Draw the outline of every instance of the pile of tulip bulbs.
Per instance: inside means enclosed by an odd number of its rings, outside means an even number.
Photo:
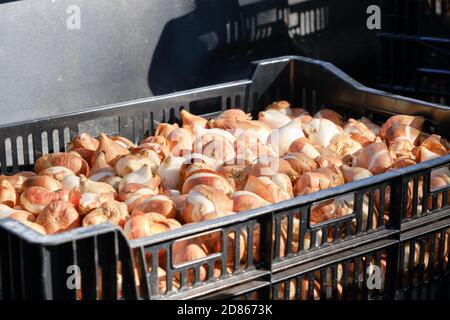
[[[285,101],[279,101],[271,104],[254,119],[240,109],[228,109],[213,119],[206,119],[183,110],[181,114],[182,125],[163,123],[158,125],[153,135],[146,138],[137,145],[123,137],[101,134],[96,138],[84,133],[77,135],[70,144],[67,152],[47,154],[34,163],[34,172],[22,172],[9,176],[0,176],[0,218],[13,218],[44,235],[59,233],[76,228],[105,223],[119,225],[130,240],[166,232],[186,225],[235,214],[369,177],[448,154],[450,146],[447,140],[437,135],[423,132],[424,117],[396,114],[379,126],[366,118],[346,119],[331,109],[324,109],[313,115],[300,108],[295,108]],[[212,237],[203,241],[192,241],[184,245],[174,260],[180,261],[200,259],[217,249],[221,237]],[[319,223],[351,213],[352,201],[332,201],[316,207],[311,212],[310,223]],[[433,171],[430,180],[431,188],[438,188],[450,184],[450,171],[446,168]],[[246,252],[245,239],[241,240],[241,260]],[[298,216],[294,222],[294,236],[298,231]],[[388,215],[389,203],[385,203],[384,215]],[[283,242],[287,240],[286,234],[282,232]],[[254,247],[256,260],[259,248]],[[444,206],[440,197],[437,205]],[[410,200],[408,210],[413,206]]]

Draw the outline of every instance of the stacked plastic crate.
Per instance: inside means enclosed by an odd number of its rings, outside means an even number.
[[[441,104],[450,104],[450,1],[446,0],[384,0],[382,11],[383,22],[382,31],[379,35],[381,46],[379,60],[378,85],[385,90]]]

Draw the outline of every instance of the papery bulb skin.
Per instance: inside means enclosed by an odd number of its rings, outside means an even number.
[[[383,123],[382,127],[381,127],[379,135],[383,138],[386,138],[387,133],[390,128],[394,126],[401,125],[409,126],[413,127],[418,130],[421,131],[425,120],[424,118],[420,116],[398,115],[395,115],[391,117],[387,120],[387,121]]]
[[[333,138],[341,134],[343,130],[330,120],[322,118],[315,118],[305,125],[304,130],[309,140],[313,143],[323,147],[327,147],[331,142]]]
[[[36,223],[42,225],[45,229],[47,234],[51,234],[63,232],[72,229],[82,226],[79,215],[76,209],[70,203],[62,201],[55,201],[50,204],[40,213],[36,219]]]
[[[180,157],[168,156],[161,164],[158,169],[157,172],[160,177],[162,181],[162,185],[164,189],[174,189],[178,190],[182,187],[182,182],[180,170],[186,158]]]
[[[385,144],[381,143],[372,143],[354,154],[353,162],[353,166],[363,167],[368,170],[373,174],[377,174],[385,172],[394,162]]]
[[[319,118],[327,119],[331,121],[337,125],[342,127],[344,124],[343,117],[336,112],[330,109],[322,109],[314,115],[314,118]]]
[[[344,165],[340,167],[344,176],[344,178],[346,182],[350,182],[359,180],[367,178],[373,176],[373,174],[368,170],[364,168],[360,167],[351,167],[347,165]]]
[[[99,141],[99,146],[92,158],[93,161],[96,161],[101,153],[104,153],[104,159],[109,166],[114,166],[118,158],[129,153],[127,147],[122,144],[115,143],[113,140],[106,135],[100,132]],[[92,162],[91,165],[95,165]]]
[[[0,204],[2,204],[12,208],[13,207],[17,204],[17,195],[16,191],[13,186],[10,182],[6,180],[2,180],[1,182],[0,180]]]
[[[273,129],[278,129],[289,123],[292,119],[290,117],[278,111],[274,110],[268,110],[259,113],[258,119],[266,124]]]
[[[54,192],[62,188],[62,183],[57,180],[49,176],[35,176],[29,178],[24,182],[23,186],[23,190],[30,187],[36,186],[41,187],[49,191]],[[75,176],[68,176],[71,177],[77,177]]]
[[[22,194],[20,198],[20,203],[21,207],[27,211],[37,215],[41,213],[47,205],[48,205],[59,198],[57,194],[40,187],[30,187],[25,190]]]
[[[199,222],[205,219],[205,215],[214,213],[218,216],[223,216],[232,211],[233,205],[233,201],[226,196],[226,194],[221,191],[205,185],[197,185],[189,192],[186,205],[182,217],[186,223],[195,222]]]
[[[301,123],[300,119],[296,118],[286,125],[280,128],[279,128],[277,132],[273,132],[269,139],[269,143],[276,152],[281,156],[285,155],[289,150],[290,145],[296,140],[305,136],[301,128]]]

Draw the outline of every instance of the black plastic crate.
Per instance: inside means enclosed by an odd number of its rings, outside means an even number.
[[[258,209],[208,222],[187,226],[170,232],[127,242],[119,228],[108,225],[77,229],[60,235],[40,236],[17,222],[8,219],[0,221],[0,236],[3,240],[0,252],[0,296],[4,298],[135,299],[199,298],[235,288],[242,284],[260,285],[259,281],[267,281],[273,271],[286,270],[294,266],[397,234],[403,224],[412,222],[417,226],[445,217],[449,213],[448,204],[426,210],[420,215],[409,216],[402,205],[405,198],[405,179],[415,174],[424,174],[437,167],[448,166],[450,159],[450,155],[416,165]],[[283,57],[254,63],[251,79],[162,96],[128,102],[84,112],[0,127],[0,159],[2,173],[11,173],[30,167],[36,158],[47,152],[64,150],[70,139],[79,132],[120,134],[134,141],[140,140],[160,122],[178,122],[181,108],[189,109],[193,113],[212,116],[230,107],[240,107],[255,114],[272,101],[283,98],[314,113],[325,106],[352,117],[365,115],[377,123],[396,113],[419,114],[427,119],[425,131],[448,136],[450,113],[444,107],[393,95],[367,88],[356,82],[329,63],[300,57]],[[172,258],[173,244],[181,239],[200,237],[221,237],[221,247],[211,255],[187,264],[176,265]],[[344,196],[353,203],[353,213],[338,219],[315,225],[309,223],[310,210],[316,203]],[[67,287],[67,268],[73,265],[80,266],[81,288],[75,291]],[[246,250],[243,260],[239,262],[239,252],[243,236]],[[164,267],[165,274],[157,275],[158,267]],[[165,279],[165,286],[159,287],[160,278]],[[228,262],[231,255],[235,256],[234,263]],[[428,192],[432,196],[444,190]],[[428,188],[428,180],[424,180],[424,188]]]
[[[450,236],[450,219],[446,219],[421,228],[415,229],[401,235],[401,243],[399,247],[399,271],[397,281],[397,290],[395,296],[396,299],[420,300],[427,299],[450,299],[450,273],[449,258]]]
[[[441,36],[446,37],[450,37],[450,1],[446,0],[383,0],[382,7],[383,23],[382,27],[384,31],[400,34],[416,35],[433,36],[437,37]]]
[[[382,31],[379,35],[380,41],[380,47],[378,73],[378,85],[382,89],[442,104],[450,105],[450,2],[446,0],[383,0],[382,5]]]
[[[409,300],[427,300],[450,299],[450,270],[449,261],[450,235],[450,219],[445,219],[400,234],[400,240],[393,237],[362,246],[310,262],[276,274],[272,275],[272,299],[281,300],[373,300],[386,299]],[[378,278],[379,287],[375,284]]]
[[[450,104],[450,35],[446,38],[427,37],[388,33],[379,33],[380,41],[380,48],[378,76],[378,84],[380,88],[391,91],[441,104]]]
[[[331,62],[359,81],[363,81],[366,85],[375,86],[377,71],[377,51],[379,42],[377,36],[377,31],[368,29],[366,25],[368,16],[366,12],[368,7],[372,5],[381,5],[382,0],[361,0],[353,1],[331,0],[288,0],[287,5],[289,14],[288,31],[290,38],[296,49],[295,54]]]
[[[273,275],[272,280],[272,299],[277,300],[374,300],[389,299],[395,285],[398,245],[398,241],[391,239],[385,239],[350,250],[345,251],[335,255],[331,255]]]

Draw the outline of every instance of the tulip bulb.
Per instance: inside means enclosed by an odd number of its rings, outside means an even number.
[[[116,174],[114,171],[103,171],[105,172],[100,172],[96,174],[90,176],[89,178],[91,181],[100,182],[107,182],[108,184],[108,179],[116,177]],[[122,178],[118,177],[117,178],[121,179]],[[74,181],[73,179],[72,181]]]
[[[317,158],[316,161],[319,167],[322,168],[333,166],[340,167],[344,164],[342,160],[337,157],[333,156],[321,156]]]
[[[180,113],[181,119],[182,119],[183,127],[187,126],[193,128],[196,126],[206,127],[208,120],[196,115],[190,114],[187,110],[183,109]]]
[[[156,188],[148,187],[144,185],[140,184],[130,183],[132,184],[127,184],[123,186],[120,190],[120,192],[118,198],[121,201],[125,201],[125,202],[132,197],[137,196],[146,196],[157,195],[160,191]]]
[[[439,170],[432,171],[430,175],[430,190],[432,191],[444,188],[450,186],[450,171],[447,167]],[[438,209],[449,204],[450,191],[447,191],[447,204],[443,202],[443,195],[446,191],[443,191],[442,194],[438,194],[436,205]],[[432,209],[433,205],[430,197],[428,204],[428,207]]]
[[[139,146],[151,144],[149,145],[157,145],[162,148],[171,148],[171,144],[169,140],[162,136],[149,136],[140,142]]]
[[[169,140],[170,133],[179,127],[178,124],[170,125],[172,124],[163,123],[159,123],[155,131],[155,136],[161,136]]]
[[[408,141],[411,145],[415,145],[418,141],[419,140],[420,132],[419,130],[413,127],[404,125],[394,125],[387,129],[387,130],[384,137],[387,141],[391,142],[395,141],[402,140]]]
[[[230,194],[234,192],[234,190],[227,180],[215,172],[207,170],[206,172],[196,172],[189,176],[184,183],[182,187],[182,194],[186,194],[190,192],[192,188],[198,185],[203,185],[210,186],[225,193],[226,194]]]
[[[117,160],[115,167],[116,172],[118,176],[123,177],[130,173],[134,172],[140,169],[144,165],[146,165],[156,172],[157,167],[155,163],[150,160],[149,158],[137,156],[132,154],[127,155],[123,156]]]
[[[97,160],[100,154],[104,152],[104,159],[108,165],[113,166],[119,157],[128,154],[129,152],[126,146],[115,142],[110,138],[106,135],[100,132],[99,141],[99,146],[91,160]],[[94,165],[94,163],[91,164]]]
[[[325,119],[327,119],[331,121],[337,125],[342,127],[344,124],[344,122],[342,116],[330,109],[322,109],[314,115],[314,118]]]
[[[317,118],[312,120],[307,124],[305,125],[304,130],[308,137],[311,142],[320,146],[327,147],[331,142],[333,138],[341,134],[342,129],[330,120],[322,118]]]
[[[190,131],[184,128],[176,128],[168,135],[168,140],[172,143],[173,147],[171,151],[172,155],[177,156],[182,156],[183,154],[190,153],[195,139],[194,134]]]
[[[245,165],[228,165],[230,166],[225,166],[221,167],[218,171],[219,174],[227,180],[234,190],[242,190],[245,186],[248,177],[248,173]]]
[[[263,122],[256,120],[236,120],[236,127],[233,134],[237,138],[242,136],[253,137],[265,144],[268,138],[272,131],[272,128]]]
[[[135,144],[128,139],[124,137],[120,136],[112,136],[111,139],[114,143],[127,149],[130,149],[135,147]]]
[[[44,175],[49,176],[59,181],[62,181],[65,177],[73,175],[75,175],[75,173],[71,170],[65,167],[61,166],[55,166],[43,170],[39,172],[40,176]]]
[[[81,193],[85,193],[104,194],[112,194],[113,198],[116,194],[116,190],[110,185],[106,183],[102,182],[98,182],[92,181],[83,176],[81,176],[80,181],[80,189]]]
[[[299,176],[307,172],[315,171],[318,167],[316,162],[304,154],[300,153],[289,153],[282,158],[287,161],[291,166],[298,174]]]
[[[36,160],[34,167],[34,171],[39,174],[44,170],[53,167],[64,167],[68,169],[77,175],[82,174],[89,175],[89,166],[87,162],[80,156],[72,153],[64,153],[59,153],[48,154]]]
[[[176,229],[181,227],[180,223],[173,219],[167,219],[163,216],[157,213],[148,213],[144,214],[136,215],[129,219],[126,223],[124,227],[124,232],[129,240],[136,239],[144,237],[152,236],[152,235]]]
[[[414,158],[413,152],[414,150],[414,145],[412,144],[407,140],[395,140],[389,144],[389,151],[394,158],[406,158],[404,157]]]
[[[44,209],[48,205],[54,201],[59,199],[58,194],[52,192],[40,187],[30,187],[25,190],[22,194],[20,198],[20,204],[23,209],[29,212],[36,214],[40,214]]]
[[[133,209],[144,213],[155,212],[160,214],[167,218],[175,218],[177,213],[177,209],[175,204],[168,196],[164,195],[155,195],[145,199]]]
[[[291,121],[290,117],[278,111],[274,110],[266,110],[268,111],[260,112],[258,117],[260,121],[264,122],[266,124],[273,129],[277,129],[282,127],[287,124]]]
[[[139,191],[135,193],[131,193],[124,198],[123,200],[127,207],[129,212],[132,213],[135,209],[135,208],[149,199],[156,194],[146,194],[146,188],[144,188],[139,190]],[[141,194],[141,191],[144,191],[144,194]],[[119,199],[121,198],[119,195]]]
[[[109,222],[110,223],[123,227],[129,215],[127,207],[124,203],[116,201],[110,201],[104,203],[98,208],[90,212],[83,218],[82,225],[86,227],[87,226],[105,223]]]
[[[396,160],[395,161],[387,171],[392,171],[401,168],[413,165],[417,164],[416,163],[416,162],[410,158],[405,157],[403,158],[399,158]]]
[[[223,138],[233,144],[235,143],[236,139],[234,135],[228,131],[216,128],[210,129],[205,128],[201,127],[194,127],[194,132],[196,140],[200,139],[205,143],[206,143],[216,138]]]
[[[345,179],[343,174],[340,168],[334,165],[333,165],[326,167],[322,167],[316,170],[315,172],[324,174],[329,180],[330,182],[330,187],[335,187],[341,185],[345,183]]]
[[[233,205],[233,201],[226,196],[222,191],[206,185],[197,185],[190,190],[182,217],[186,223],[202,221],[207,214],[215,213],[220,216],[228,214],[228,212],[232,211]]]
[[[327,189],[331,187],[331,183],[327,176],[321,173],[317,172],[307,172],[301,176],[297,181],[295,188],[295,195],[303,195],[308,194],[322,190]]]
[[[425,121],[424,117],[419,116],[399,115],[395,115],[391,117],[385,122],[384,122],[380,130],[380,135],[383,139],[387,137],[388,130],[392,127],[400,125],[406,126],[410,126],[420,131],[422,130],[422,127]]]
[[[210,120],[207,124],[207,128],[213,129],[214,128],[228,130],[234,130],[236,127],[236,120],[251,120],[251,114],[246,114],[243,110],[239,109],[228,109],[223,112],[215,119]]]
[[[65,189],[71,191],[77,189],[79,189],[80,185],[80,177],[76,176],[68,176],[63,179],[61,184],[63,189]]]
[[[265,200],[271,203],[274,203],[290,199],[292,197],[289,193],[289,185],[287,185],[287,181],[280,177],[279,179],[275,178],[276,182],[272,180],[268,177],[259,177],[249,176],[247,183],[244,190],[252,192],[256,194]],[[286,185],[282,185],[285,180]],[[288,177],[285,178],[289,179]]]
[[[348,135],[342,134],[344,135],[338,135],[333,138],[328,146],[331,150],[335,151],[339,158],[344,158],[349,155],[353,155],[358,151],[364,147],[357,141],[353,139]]]
[[[121,189],[127,184],[139,184],[150,187],[154,190],[154,177],[151,170],[150,166],[146,165],[143,165],[140,169],[134,172],[130,173],[123,177],[123,178],[119,185],[119,190],[123,190]]]
[[[367,178],[373,176],[373,174],[368,170],[364,168],[360,167],[352,167],[345,165],[343,165],[339,168],[341,168],[344,178],[347,183],[350,182],[359,180]]]
[[[370,142],[374,141],[376,137],[376,134],[371,130],[369,128],[366,124],[361,121],[358,121],[354,119],[350,119],[344,127],[344,135],[349,135],[353,139],[361,143],[364,139]]]
[[[20,192],[22,189],[24,182],[29,178],[36,175],[33,171],[32,176],[28,176],[27,174],[20,173],[10,176],[0,176],[0,181],[6,180],[7,181],[12,185],[14,189]]]
[[[180,171],[181,167],[185,160],[185,158],[179,157],[175,157],[171,155],[164,160],[158,168],[157,173],[161,177],[162,185],[164,189],[180,189],[182,183]]]
[[[289,177],[285,174],[281,173],[277,173],[271,177],[271,179],[274,183],[280,187],[283,192],[289,195],[289,198],[293,197],[293,190],[291,181]]]
[[[49,176],[48,176],[42,175],[44,176],[36,176],[28,178],[24,183],[23,186],[24,189],[34,186],[36,186],[44,188],[52,192],[56,191],[62,188],[62,183],[57,180]],[[78,177],[76,176],[67,176],[70,177]]]
[[[244,112],[243,110],[239,109],[229,109],[224,111],[215,119],[225,119],[230,121],[243,120],[251,120],[251,115]]]
[[[238,191],[233,193],[232,197],[233,201],[233,212],[239,212],[246,211],[269,205],[270,203],[262,198],[256,194],[252,192],[246,191]]]
[[[2,204],[6,205],[10,207],[14,207],[16,204],[17,200],[17,196],[16,191],[10,182],[6,180],[2,180],[1,182],[0,180],[0,204]]]
[[[285,155],[288,151],[291,144],[296,140],[300,138],[305,137],[301,128],[301,123],[300,119],[296,118],[289,123],[282,127],[278,129],[278,136],[272,134],[269,138],[270,142],[269,143],[276,152],[281,156]]]
[[[102,151],[98,153],[97,152],[95,160],[94,158],[93,160],[93,164],[91,170],[91,176],[94,176],[101,173],[108,172],[113,172],[114,174],[114,169],[108,162],[106,156],[106,152]]]
[[[446,155],[448,152],[446,148],[441,141],[441,137],[435,134],[431,135],[422,142],[419,147],[415,148],[412,152],[416,158],[416,162],[421,162],[436,158],[442,156]]]
[[[7,218],[8,218],[23,222],[23,221],[34,222],[35,222],[36,218],[32,213],[23,210],[19,210],[13,209],[5,205],[0,205],[0,219]]]
[[[149,143],[141,144],[137,147],[132,150],[132,153],[149,159],[153,164],[153,166],[158,166],[165,158],[171,154],[171,145],[169,141],[170,146],[157,144],[158,143]],[[161,138],[165,140],[165,138],[159,136],[156,138]]]
[[[189,176],[195,172],[203,169],[207,169],[213,171],[214,171],[222,166],[215,161],[215,160],[208,157],[200,153],[194,153],[184,156],[185,161],[180,168],[180,176],[182,181],[186,180],[188,176]]]
[[[245,170],[252,175],[257,177],[262,176],[272,176],[278,173],[282,173],[287,175],[291,181],[295,181],[298,178],[299,174],[287,159],[288,159],[289,154],[283,158],[273,157],[262,157],[258,159],[256,163],[251,166],[250,170]]]
[[[67,202],[61,201],[55,201],[50,204],[40,213],[36,219],[36,223],[42,225],[45,229],[47,234],[51,234],[63,232],[72,229],[76,228],[81,226],[79,214],[73,206],[73,205]]]
[[[393,163],[393,160],[385,144],[381,143],[372,143],[354,154],[353,162],[353,166],[363,167],[370,171],[373,174],[377,174],[385,172]]]
[[[270,110],[274,110],[284,114],[288,116],[292,119],[298,117],[302,115],[306,115],[308,114],[304,109],[300,108],[291,108],[291,104],[289,102],[285,101],[276,101],[278,102],[274,102],[268,106],[266,110],[268,111]]]
[[[236,164],[249,164],[255,162],[259,158],[263,157],[267,157],[278,158],[277,152],[269,145],[263,143],[256,137],[242,135],[238,137],[238,138],[235,144],[236,154]]]
[[[93,151],[97,150],[97,149],[99,145],[99,141],[88,134],[87,133],[83,133],[76,136],[69,145],[69,150],[80,149],[85,149]]]
[[[321,155],[318,151],[311,143],[307,138],[304,137],[294,140],[289,147],[289,153],[302,153],[312,159],[315,159]]]
[[[87,193],[82,193],[79,200],[79,210],[80,214],[85,215],[91,211],[95,209],[100,207],[102,205],[107,202],[110,202],[114,200],[114,194],[112,193],[89,193],[85,192]]]
[[[236,153],[234,149],[234,145],[226,139],[222,137],[215,137],[214,139],[204,144],[202,148],[202,154],[209,158],[213,159],[216,163],[221,164],[227,163],[228,164],[233,163],[236,156]]]

